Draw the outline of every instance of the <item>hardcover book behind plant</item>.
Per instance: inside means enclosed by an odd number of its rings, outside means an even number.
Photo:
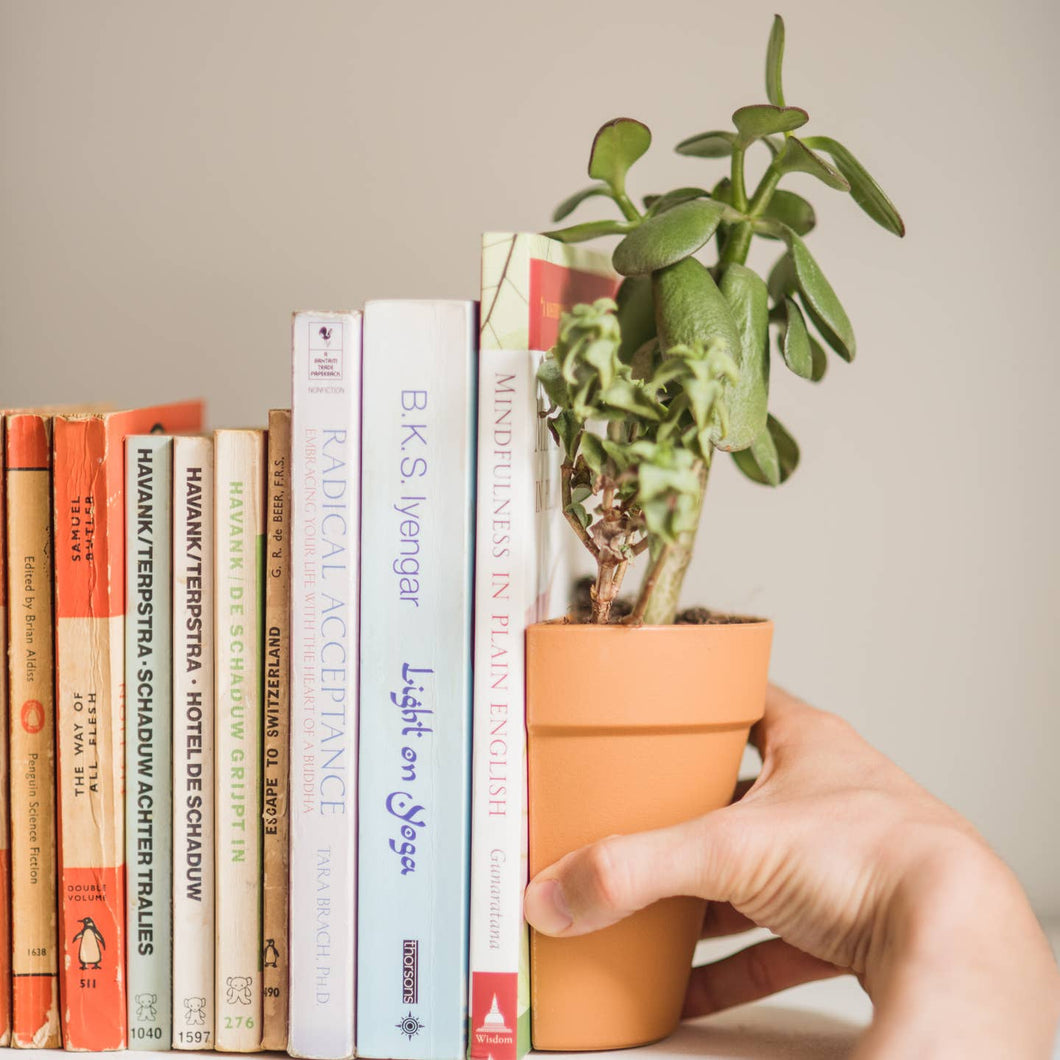
[[[354,1051],[357,732],[357,663],[361,361],[361,313],[296,313],[293,322],[293,376],[291,446],[291,622],[290,875],[290,997],[288,1049],[295,1056],[338,1058],[351,1056]]]
[[[260,429],[224,429],[215,431],[215,683],[216,707],[215,948],[216,1048],[223,1051],[254,1052],[260,1049],[262,1009],[261,964],[261,799],[260,778],[263,654],[263,554],[264,542],[265,432]]]
[[[10,598],[19,604],[11,613],[7,644],[10,673],[10,743],[11,871],[12,1036],[16,1046],[27,1048],[57,1048],[61,1043],[59,1020],[54,726],[55,720],[53,633],[53,550],[51,516],[51,415],[11,412],[6,420],[7,552]]]
[[[60,852],[59,924],[61,944],[61,1000],[64,1047],[77,1050],[124,1049],[127,1037],[124,854],[123,719],[125,703],[124,666],[125,546],[124,437],[135,432],[196,430],[201,426],[202,402],[189,402],[114,413],[58,415],[54,423],[54,498],[58,780]]]
[[[172,437],[153,433],[126,438],[126,599],[125,650],[127,702],[126,713],[126,827],[127,911],[131,941],[127,959],[129,1039],[140,1050],[169,1050],[171,1042],[171,981],[172,790],[170,764],[172,756],[171,593],[171,503]]]
[[[539,414],[548,408],[535,376],[541,353],[554,343],[561,314],[575,304],[614,294],[616,281],[606,256],[532,234],[489,233],[483,237],[478,420],[478,495],[476,535],[470,949],[470,1055],[477,1060],[514,1060],[529,1050],[528,936],[522,916],[522,894],[527,878],[527,833],[524,668],[524,630],[529,623],[565,613],[565,530],[559,503],[558,459]]]
[[[474,514],[474,467],[476,306],[464,301],[374,301],[365,308],[362,493],[360,732],[358,938],[358,1055],[403,1060],[460,1060],[465,1054],[466,1021],[471,679],[470,672]]]
[[[186,436],[173,439],[173,760],[173,924],[173,1021],[172,1043],[173,1049],[208,1049],[213,1046],[215,1013],[214,953],[215,927],[215,862],[214,839],[215,806],[214,529],[214,468],[212,436]]]

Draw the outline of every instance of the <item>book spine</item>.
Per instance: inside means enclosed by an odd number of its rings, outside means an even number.
[[[0,909],[5,913],[0,918],[0,1047],[11,1043],[11,996],[12,988],[11,965],[11,927],[7,910],[11,909],[11,880],[8,787],[4,780],[9,772],[8,732],[9,728],[9,695],[7,665],[0,659],[0,903]],[[7,622],[7,585],[6,510],[5,506],[6,476],[3,439],[0,435],[0,635],[6,638]],[[4,418],[0,415],[0,427],[4,426]]]
[[[480,352],[474,655],[470,952],[471,979],[469,1053],[475,1060],[515,1060],[529,1049],[528,936],[522,913],[522,894],[527,878],[527,829],[524,672],[524,627],[538,595],[534,449],[537,426],[536,387],[533,356],[528,351],[484,350]]]
[[[357,690],[361,332],[361,314],[298,313],[293,319],[292,498],[291,541],[291,647],[290,958],[289,1053],[300,1057],[335,1058],[352,1056],[355,1042],[355,884],[356,878]]]
[[[172,753],[171,508],[172,437],[163,435],[130,435],[125,439],[126,501],[126,569],[125,682],[129,693],[125,718],[127,914],[130,936],[127,966],[129,1043],[141,1050],[168,1050],[171,1045],[171,981],[172,805],[171,768]]]
[[[263,987],[263,1016],[262,1049],[285,1052],[287,1045],[288,998],[288,802],[290,721],[290,471],[291,415],[290,410],[271,410],[269,416],[268,447],[265,602],[266,662],[263,779],[264,798],[263,857],[264,862],[262,979]]]
[[[214,469],[212,437],[175,437],[173,445],[173,584],[173,924],[173,1049],[207,1050],[213,1047],[215,1012],[214,955],[214,634]]]
[[[261,1042],[261,798],[260,779],[263,642],[264,483],[265,477],[264,430],[220,430],[215,433],[215,546],[216,568],[215,626],[216,752],[216,849],[215,1048],[225,1051],[258,1052]]]
[[[372,662],[360,670],[361,705],[359,803],[358,1055],[401,1060],[456,1060],[465,1054],[467,1009],[467,925],[469,861],[471,584],[474,529],[475,306],[464,302],[370,302],[365,311],[363,430],[373,458],[362,462],[361,658]]]
[[[7,472],[7,542],[9,597],[13,602],[8,635],[10,678],[10,804],[12,828],[12,886],[11,947],[13,980],[12,1031],[15,1046],[26,1048],[57,1048],[62,1043],[59,1023],[55,777],[55,704],[53,658],[53,588],[51,502],[51,418],[32,414],[9,415],[6,426]]]
[[[60,855],[59,930],[63,954],[59,965],[63,1044],[74,1051],[126,1048],[125,924],[123,786],[123,546],[124,483],[120,440],[114,442],[102,418],[58,418],[54,420],[54,498],[58,778]]]

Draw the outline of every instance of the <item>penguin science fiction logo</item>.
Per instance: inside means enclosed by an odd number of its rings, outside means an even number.
[[[73,936],[72,943],[79,943],[78,952],[78,958],[80,965],[80,970],[100,970],[100,965],[105,947],[105,939],[91,917],[80,918],[81,929]]]

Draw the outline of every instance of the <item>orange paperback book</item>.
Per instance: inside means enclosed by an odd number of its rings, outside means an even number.
[[[54,719],[52,530],[51,521],[51,415],[37,413],[9,413],[6,426],[7,541],[9,596],[13,604],[8,628],[11,846],[12,1033],[15,1046],[30,1048],[57,1048],[60,1044],[57,935]]]
[[[10,870],[8,825],[9,809],[7,803],[6,785],[2,781],[8,774],[7,743],[8,715],[8,695],[6,665],[0,665],[0,904],[0,993],[0,1046],[9,1045],[11,1024],[10,999],[11,993],[10,936]],[[7,579],[5,533],[5,489],[4,446],[0,435],[0,638],[6,628],[6,585]],[[3,417],[0,413],[0,428],[3,428]]]
[[[54,511],[58,777],[60,854],[59,925],[63,1040],[67,1050],[125,1049],[127,1041],[123,809],[124,805],[124,476],[124,437],[133,433],[197,431],[202,427],[202,402],[187,402],[123,412],[56,416],[54,427]]]

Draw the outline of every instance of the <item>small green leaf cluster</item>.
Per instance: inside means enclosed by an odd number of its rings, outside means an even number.
[[[671,347],[664,356],[641,358],[649,373],[640,377],[620,356],[621,338],[615,302],[603,298],[592,305],[580,305],[563,318],[557,342],[540,367],[539,378],[550,403],[547,424],[564,453],[564,511],[595,556],[619,562],[631,560],[650,535],[667,544],[695,528],[702,492],[701,468],[709,462],[715,432],[725,433],[728,416],[724,384],[736,381],[736,363],[718,344]]]
[[[620,235],[611,260],[623,280],[614,302],[579,307],[563,321],[559,341],[540,374],[552,405],[548,425],[564,449],[565,512],[599,562],[627,562],[638,548],[650,547],[654,560],[633,617],[672,622],[680,580],[687,565],[713,450],[730,451],[738,469],[755,482],[775,487],[792,475],[800,455],[795,439],[768,409],[772,328],[778,357],[798,377],[818,383],[827,369],[826,346],[848,363],[855,357],[856,342],[849,316],[804,240],[817,224],[812,203],[779,185],[789,173],[809,173],[829,188],[846,192],[871,219],[893,234],[904,236],[903,221],[887,195],[848,149],[832,137],[797,135],[810,119],[805,109],[787,105],[781,80],[786,28],[778,14],[769,37],[765,75],[766,102],[741,107],[732,114],[732,129],[715,129],[684,139],[675,148],[679,154],[704,159],[729,159],[729,172],[708,187],[681,187],[634,202],[626,188],[630,168],[651,146],[651,131],[635,119],[617,118],[600,128],[591,147],[588,171],[595,183],[567,198],[552,215],[558,223],[589,200],[611,199],[622,217],[576,224],[546,233],[567,243]],[[745,264],[755,238],[783,243],[783,251],[765,278]],[[752,191],[745,180],[745,155],[760,144],[769,160]],[[613,575],[601,569],[597,594],[611,595]],[[713,245],[717,256],[704,262],[701,255]]]

